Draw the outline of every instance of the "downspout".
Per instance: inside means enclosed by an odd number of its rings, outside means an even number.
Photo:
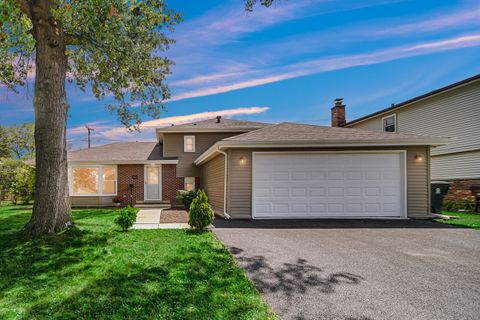
[[[226,152],[220,150],[220,146],[219,148],[218,146],[216,151],[224,155],[225,162],[224,167],[224,201],[223,199],[224,207],[224,212],[223,212],[225,219],[231,219],[230,215],[227,212],[227,172],[228,174],[227,167],[228,163],[227,154]]]

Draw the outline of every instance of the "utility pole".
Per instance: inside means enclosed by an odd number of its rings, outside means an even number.
[[[94,131],[94,129],[88,126],[85,126],[88,131],[88,148],[91,148],[91,131]]]

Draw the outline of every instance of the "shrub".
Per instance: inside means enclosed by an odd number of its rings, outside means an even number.
[[[131,228],[135,222],[136,220],[138,210],[129,206],[126,207],[119,210],[119,215],[115,218],[114,222],[119,226],[121,227],[123,232],[127,232],[129,228]]]
[[[182,204],[186,210],[189,210],[192,202],[193,200],[196,196],[196,192],[194,191],[180,190],[177,192],[176,199]]]
[[[474,201],[464,200],[456,200],[458,201],[452,200],[445,200],[443,204],[443,208],[445,211],[456,212],[473,212],[475,208],[475,203]]]
[[[203,190],[198,190],[197,195],[193,200],[190,207],[189,214],[189,219],[188,224],[193,228],[198,230],[202,230],[212,223],[214,217],[214,213],[212,207],[208,202],[208,198]]]
[[[20,202],[24,204],[27,204],[34,199],[35,179],[35,169],[31,167],[25,165],[21,165],[17,170],[15,174],[15,179],[12,185],[10,190],[12,195],[13,195],[14,203]]]

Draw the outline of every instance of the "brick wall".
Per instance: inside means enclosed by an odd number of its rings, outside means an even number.
[[[480,180],[450,180],[450,187],[447,195],[445,196],[444,200],[463,201],[475,201],[475,195],[471,192],[470,188],[474,185],[480,185]]]
[[[118,195],[123,196],[127,199],[124,203],[130,203],[133,205],[138,201],[144,201],[144,164],[134,165],[118,165]],[[131,191],[129,185],[133,183],[133,187]],[[130,199],[130,192],[132,192],[132,199]]]
[[[144,164],[141,165],[118,165],[118,195],[123,196],[127,199],[130,199],[130,192],[129,185],[133,183],[132,196],[132,206],[138,201],[144,201]],[[177,190],[184,190],[184,177],[176,177],[176,165],[172,164],[162,164],[162,200],[166,201],[170,201],[172,205],[180,205],[176,199]],[[196,177],[195,181],[197,189],[200,185],[200,178]],[[129,203],[128,200],[124,203]]]
[[[182,206],[176,199],[176,195],[178,190],[184,190],[184,177],[177,177],[176,171],[177,165],[171,164],[162,164],[162,196],[163,200],[170,201],[173,206]],[[195,184],[196,188],[200,188],[200,178],[196,176],[195,180]]]
[[[171,202],[172,205],[179,205],[176,199],[176,195],[178,190],[183,190],[184,186],[184,178],[176,176],[176,165],[172,164],[163,164],[162,167],[162,196],[163,200],[167,200]]]

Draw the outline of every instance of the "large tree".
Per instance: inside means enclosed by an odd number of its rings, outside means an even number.
[[[91,90],[98,100],[111,95],[116,102],[107,105],[108,109],[117,113],[120,120],[126,127],[139,126],[141,113],[157,118],[163,107],[163,101],[170,96],[164,79],[170,72],[171,61],[162,55],[172,42],[167,35],[180,20],[180,16],[167,8],[163,0],[0,0],[0,80],[8,89],[15,90],[29,82],[29,77],[34,77],[34,91],[36,166],[35,199],[32,217],[25,228],[30,234],[35,235],[60,231],[71,224],[67,178],[66,129],[68,106],[66,91],[66,81],[73,82],[83,90]],[[140,108],[131,108],[133,104],[139,104]]]

